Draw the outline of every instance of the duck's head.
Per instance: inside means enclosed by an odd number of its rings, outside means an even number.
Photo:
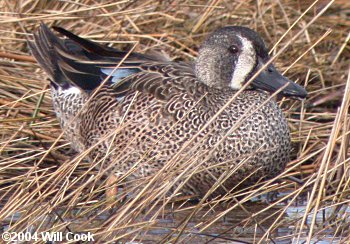
[[[195,66],[196,76],[204,83],[209,86],[221,89],[228,88],[238,90],[265,64],[269,61],[269,56],[267,50],[263,41],[257,33],[249,28],[237,26],[229,26],[217,30],[208,36],[200,48],[198,57]],[[280,93],[281,95],[301,98],[305,98],[307,94],[306,90],[301,86],[293,82],[285,77],[277,71],[273,64],[269,64],[266,69],[261,71],[259,75],[250,83],[252,88],[273,92],[288,84]]]

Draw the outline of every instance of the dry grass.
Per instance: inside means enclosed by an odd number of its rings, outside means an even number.
[[[226,0],[196,1],[108,1],[86,0],[77,1],[1,0],[0,39],[0,114],[1,137],[0,144],[0,217],[2,228],[14,231],[91,231],[99,241],[126,240],[188,242],[238,240],[259,243],[296,240],[318,240],[334,238],[343,243],[350,241],[349,201],[350,165],[349,148],[350,128],[349,110],[350,100],[350,4],[347,0],[331,1],[230,1]],[[225,25],[242,25],[254,28],[261,34],[271,50],[271,54],[279,54],[275,62],[288,77],[307,87],[310,96],[304,102],[285,99],[280,102],[289,121],[294,148],[292,160],[277,185],[273,180],[262,183],[260,187],[209,200],[205,198],[195,205],[180,199],[168,198],[165,194],[178,174],[174,172],[164,176],[162,171],[150,179],[142,179],[140,186],[126,191],[134,193],[134,197],[122,202],[108,202],[104,201],[105,175],[96,168],[93,163],[84,161],[83,155],[77,155],[69,150],[69,146],[62,136],[61,131],[52,109],[48,83],[44,74],[30,55],[26,41],[41,22],[64,27],[84,37],[101,42],[113,43],[114,48],[129,48],[135,45],[137,51],[144,52],[152,48],[163,50],[172,58],[190,60],[195,57],[199,45],[208,32]],[[268,205],[250,205],[246,203],[252,198],[275,190],[287,193]],[[287,211],[301,201],[305,204],[303,214],[293,219],[285,217]],[[301,186],[286,180],[286,175],[301,178],[305,183]],[[192,173],[178,167],[181,177],[187,177]],[[278,228],[289,226],[288,233],[278,233]],[[161,187],[155,187],[159,181],[164,182]],[[325,213],[321,222],[318,217],[321,213]],[[242,228],[250,229],[244,236]],[[172,167],[172,161],[166,167]]]

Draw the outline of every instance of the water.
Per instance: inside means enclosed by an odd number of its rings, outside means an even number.
[[[177,204],[166,206],[163,211],[161,216],[156,217],[154,224],[148,228],[137,230],[137,227],[129,227],[116,233],[120,234],[124,232],[135,232],[122,239],[123,243],[152,243],[170,241],[174,243],[176,239],[180,243],[258,243],[262,243],[293,244],[306,243],[308,233],[314,212],[312,211],[307,215],[306,220],[298,239],[301,222],[305,214],[307,202],[305,200],[303,205],[293,205],[286,207],[288,202],[274,206],[267,210],[263,210],[269,207],[269,203],[253,202],[244,203],[242,207],[237,207],[226,213],[221,217],[217,218],[222,213],[233,206],[233,204],[226,205],[220,204],[215,207],[211,207],[207,206],[199,210],[190,220],[180,233],[180,227],[191,214],[196,203]],[[326,244],[327,243],[339,243],[344,240],[340,232],[335,236],[336,231],[339,226],[350,226],[350,206],[345,204],[337,206],[325,208],[317,212],[313,233],[315,234],[310,243]],[[101,228],[108,220],[113,219],[113,214],[106,213],[98,215],[90,213],[78,218],[80,210],[77,210],[70,213],[70,217],[64,216],[64,211],[60,211],[60,215],[66,222],[70,222],[69,229],[78,232],[90,231],[95,232],[94,228]],[[2,225],[2,231],[9,230],[9,222],[14,223],[23,217],[19,212],[4,221],[8,224]],[[50,218],[42,217],[42,227],[52,227],[53,221],[57,224],[63,224],[51,215]],[[155,212],[152,212],[147,216],[141,214],[135,218],[134,223],[148,222]],[[38,226],[32,225],[27,228],[27,231],[33,232]],[[92,220],[90,216],[98,216]],[[281,216],[279,220],[276,222],[277,217]],[[67,231],[64,227],[61,231]],[[95,237],[100,238],[99,234]]]

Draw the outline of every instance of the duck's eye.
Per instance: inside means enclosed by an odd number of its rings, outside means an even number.
[[[231,45],[228,49],[232,54],[236,54],[239,50],[237,46],[235,45]]]

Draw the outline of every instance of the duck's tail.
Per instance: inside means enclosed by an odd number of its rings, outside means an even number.
[[[53,85],[63,87],[61,88],[77,87],[85,91],[91,91],[100,85],[106,76],[105,69],[113,70],[124,58],[128,53],[111,48],[106,47],[85,39],[81,38],[62,28],[58,27],[54,27],[55,30],[68,38],[62,39],[56,36],[45,24],[41,24],[39,30],[34,35],[34,39],[28,43],[34,57],[45,71],[48,75]],[[138,67],[141,63],[154,60],[154,57],[136,53],[131,53],[123,63],[120,70],[112,73],[114,77],[122,78],[133,73],[138,72]]]
[[[55,36],[48,28],[45,24],[41,24],[41,25],[37,33],[34,33],[34,41],[28,41],[28,44],[34,57],[47,74],[51,82],[55,84],[63,87],[68,85],[69,83],[61,70],[59,66],[59,56],[57,53],[57,48],[63,49],[64,45],[64,42]]]

